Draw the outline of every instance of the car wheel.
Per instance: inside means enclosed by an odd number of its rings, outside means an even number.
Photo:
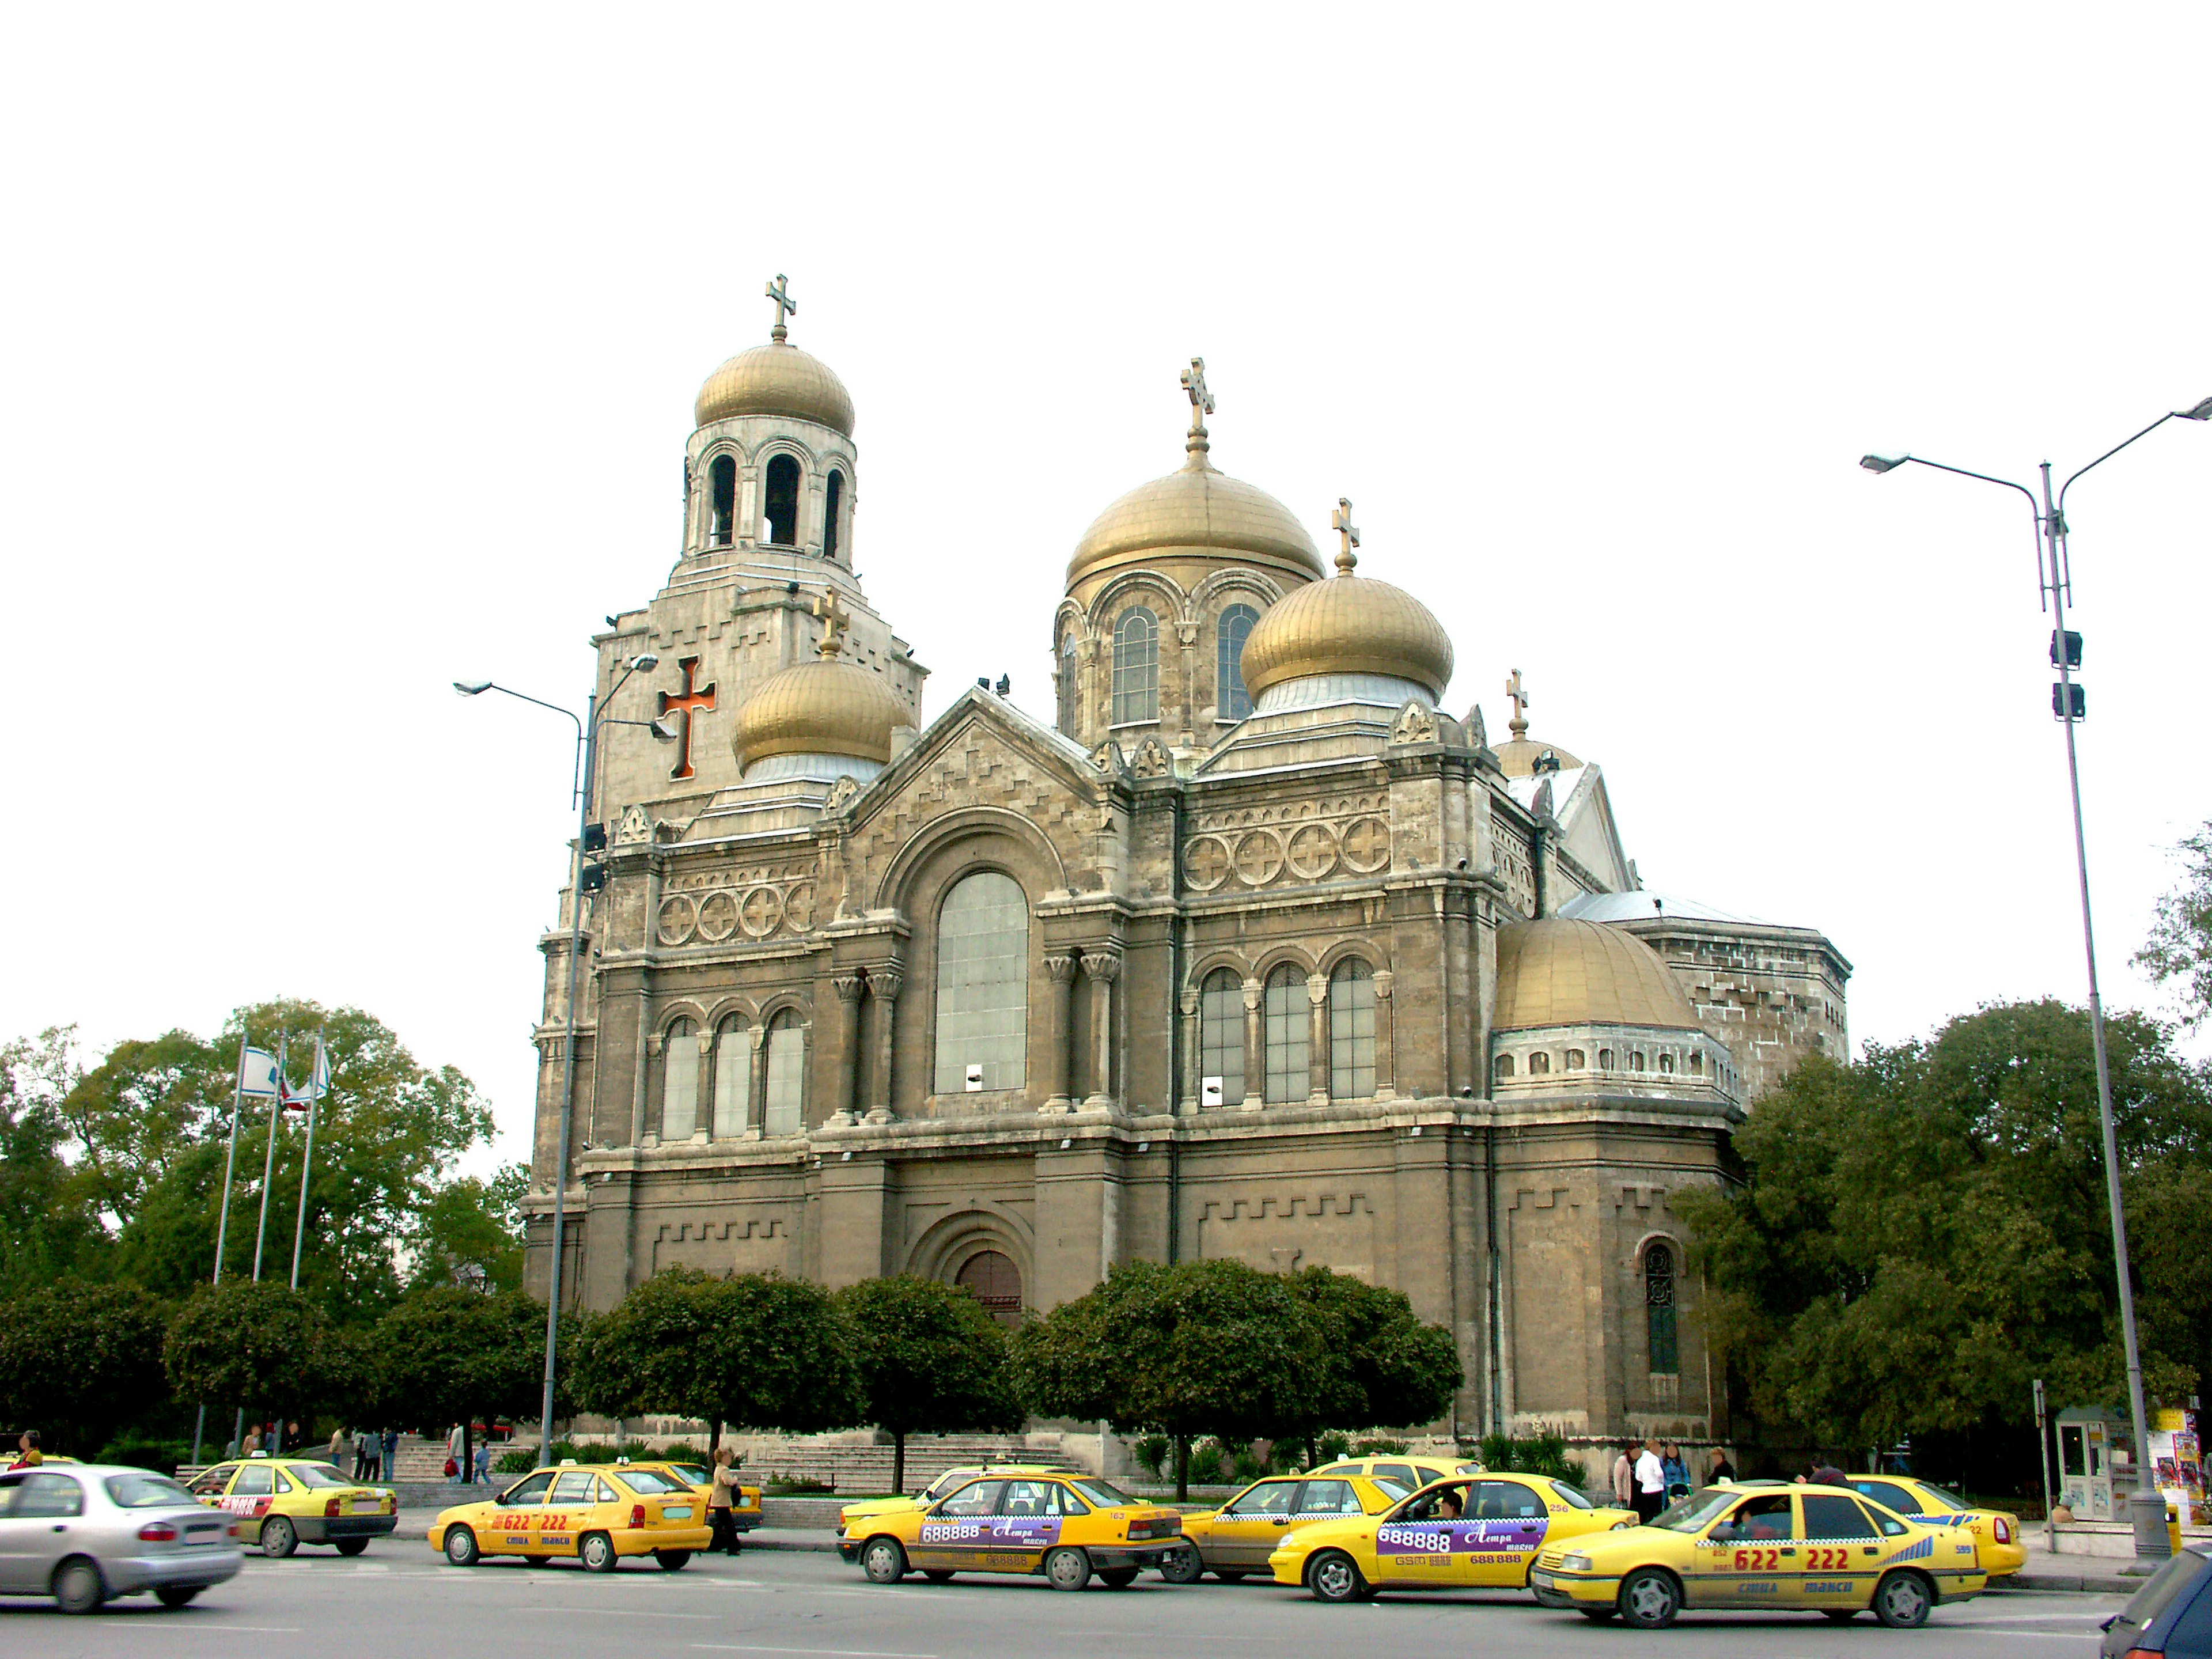
[[[1159,1569],[1162,1578],[1170,1583],[1186,1585],[1197,1583],[1205,1570],[1202,1558],[1194,1546],[1184,1545],[1170,1552],[1161,1564]]]
[[[1893,1572],[1880,1581],[1872,1601],[1879,1622],[1889,1628],[1918,1628],[1925,1623],[1933,1601],[1927,1584],[1917,1573],[1907,1571]]]
[[[161,1606],[170,1609],[180,1608],[189,1604],[200,1595],[204,1586],[166,1586],[156,1589],[155,1595]]]
[[[944,1569],[932,1569],[924,1571],[924,1577],[929,1583],[940,1584],[951,1582],[954,1577],[954,1570]]]
[[[273,1559],[288,1558],[295,1553],[298,1544],[296,1533],[290,1522],[283,1516],[273,1516],[264,1522],[259,1536],[259,1548],[264,1556]]]
[[[1664,1628],[1673,1622],[1680,1608],[1681,1594],[1676,1580],[1663,1570],[1646,1568],[1632,1573],[1623,1582],[1618,1597],[1617,1610],[1627,1623],[1638,1628],[1653,1630]]]
[[[1092,1570],[1087,1553],[1079,1547],[1061,1547],[1048,1552],[1042,1565],[1048,1581],[1055,1590],[1079,1591],[1087,1586]]]
[[[443,1540],[443,1549],[447,1559],[452,1565],[463,1567],[474,1566],[480,1559],[480,1549],[472,1530],[465,1525],[455,1525],[448,1528]]]
[[[602,1532],[593,1532],[584,1535],[579,1541],[579,1556],[585,1569],[592,1572],[607,1573],[615,1571],[619,1565],[619,1556],[609,1535]]]
[[[893,1538],[879,1538],[871,1540],[862,1552],[861,1562],[869,1582],[886,1585],[897,1583],[909,1569],[902,1547]]]
[[[1097,1574],[1099,1580],[1108,1589],[1124,1589],[1133,1583],[1139,1575],[1139,1569],[1135,1567],[1100,1570]]]
[[[368,1547],[370,1540],[365,1536],[337,1540],[334,1545],[341,1557],[356,1557],[363,1553]]]
[[[1340,1551],[1327,1551],[1316,1557],[1308,1568],[1307,1583],[1314,1598],[1328,1603],[1344,1603],[1359,1599],[1366,1583],[1353,1559]]]
[[[56,1571],[51,1582],[52,1593],[61,1611],[69,1613],[88,1613],[99,1608],[106,1598],[106,1587],[96,1565],[88,1559],[77,1558],[63,1563]]]
[[[673,1572],[682,1570],[691,1558],[692,1553],[690,1550],[672,1549],[654,1551],[654,1559],[662,1570]]]

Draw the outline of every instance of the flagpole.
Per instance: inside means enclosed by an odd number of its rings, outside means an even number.
[[[243,1072],[248,1045],[246,1035],[242,1029],[238,1066],[234,1074],[234,1104],[230,1124],[224,1185],[219,1215],[218,1239],[212,1283],[220,1285],[227,1239],[227,1222],[234,1167],[243,1087]],[[205,1418],[205,1406],[203,1401],[198,1409],[191,1462],[195,1466],[198,1465]]]
[[[270,1185],[272,1181],[276,1133],[283,1108],[282,1089],[285,1069],[289,1033],[280,1030],[280,1044],[277,1060],[278,1093],[271,1101],[269,1124],[268,1140],[253,1269],[253,1281],[258,1283],[260,1279]]]
[[[303,1166],[289,1286],[297,1291],[316,1121],[320,1096],[324,1050],[324,1035],[319,1030],[316,1060],[309,1085],[308,1119],[303,1158]]]

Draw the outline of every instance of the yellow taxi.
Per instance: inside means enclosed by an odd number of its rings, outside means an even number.
[[[362,1554],[373,1538],[391,1534],[397,1527],[396,1496],[391,1490],[349,1482],[326,1461],[254,1456],[212,1465],[189,1481],[188,1489],[204,1505],[232,1515],[242,1545],[256,1545],[270,1558],[290,1557],[301,1543],[332,1545],[342,1556]]]
[[[1385,1590],[1524,1587],[1539,1550],[1547,1544],[1634,1524],[1633,1511],[1595,1506],[1572,1484],[1541,1476],[1500,1473],[1449,1480],[1429,1486],[1378,1516],[1297,1524],[1282,1536],[1267,1563],[1277,1584],[1306,1587],[1316,1599],[1334,1603],[1364,1599]]]
[[[1401,1495],[1408,1495],[1437,1481],[1484,1474],[1484,1466],[1477,1461],[1425,1455],[1374,1455],[1337,1460],[1306,1472],[1310,1476],[1342,1478],[1352,1476],[1395,1483],[1401,1489]]]
[[[711,1498],[712,1467],[690,1462],[648,1459],[630,1465],[668,1473],[700,1493],[702,1505]],[[760,1486],[738,1484],[732,1488],[732,1513],[734,1529],[741,1533],[752,1530],[762,1525],[763,1494]]]
[[[1870,1607],[1884,1626],[1910,1629],[1923,1624],[1932,1606],[1976,1595],[1987,1583],[1971,1532],[1936,1521],[1904,1519],[1845,1487],[1805,1485],[1784,1487],[1713,1486],[1694,1492],[1644,1525],[1544,1548],[1529,1578],[1539,1602],[1602,1621],[1617,1616],[1643,1630],[1665,1628],[1683,1608],[1784,1608],[1821,1612],[1832,1620],[1848,1620]]]
[[[1944,1488],[1910,1476],[1853,1475],[1847,1483],[1852,1490],[1908,1520],[1965,1528],[1975,1536],[1978,1559],[1984,1571],[1992,1579],[2016,1572],[2026,1564],[2027,1555],[2020,1520],[2011,1512],[1973,1507]]]
[[[1382,1513],[1400,1502],[1405,1494],[1395,1486],[1358,1476],[1332,1477],[1290,1475],[1258,1480],[1216,1510],[1183,1515],[1182,1521],[1183,1543],[1162,1563],[1161,1574],[1170,1583],[1188,1584],[1209,1570],[1223,1582],[1237,1582],[1252,1572],[1267,1571],[1271,1554],[1293,1524]]]
[[[637,1464],[564,1465],[537,1470],[493,1499],[442,1510],[427,1531],[428,1541],[456,1566],[472,1566],[483,1556],[511,1553],[538,1565],[555,1557],[578,1559],[588,1571],[614,1571],[623,1557],[650,1554],[663,1570],[678,1571],[712,1540],[702,1497],[687,1482],[656,1468]]]
[[[1042,1575],[1055,1590],[1080,1591],[1095,1574],[1109,1589],[1125,1589],[1145,1566],[1161,1566],[1180,1540],[1181,1515],[1170,1508],[1133,1499],[1101,1478],[1065,1473],[1018,1476],[991,1474],[963,1485],[928,1506],[878,1516],[848,1531],[837,1542],[844,1560],[859,1561],[873,1583],[893,1584],[917,1569],[932,1583],[945,1583],[960,1571]]]
[[[1060,1464],[1011,1462],[1003,1464],[957,1466],[944,1472],[917,1494],[862,1500],[841,1507],[838,1538],[858,1537],[864,1524],[883,1516],[922,1510],[972,1480],[988,1475],[1018,1476],[1049,1476],[1073,1473]]]

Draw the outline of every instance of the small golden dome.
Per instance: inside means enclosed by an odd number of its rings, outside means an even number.
[[[815,660],[785,669],[768,678],[738,709],[734,747],[741,771],[763,759],[789,754],[830,755],[888,763],[895,728],[915,724],[915,717],[881,675],[826,654]]]
[[[1133,489],[1109,504],[1085,532],[1068,565],[1066,579],[1071,586],[1092,571],[1163,552],[1229,553],[1290,568],[1304,577],[1319,577],[1325,570],[1313,540],[1289,508],[1266,492],[1214,469],[1206,460],[1205,435],[1194,433],[1189,443],[1190,459],[1182,470]]]
[[[1509,778],[1524,778],[1534,775],[1536,761],[1547,754],[1555,757],[1561,770],[1578,768],[1584,763],[1557,744],[1531,740],[1518,733],[1525,729],[1526,722],[1517,722],[1516,734],[1495,750],[1504,775]]]
[[[1499,1031],[1557,1025],[1614,1024],[1695,1030],[1699,1024],[1691,1004],[1672,972],[1650,945],[1622,929],[1595,922],[1554,917],[1502,926],[1497,935],[1497,989],[1491,1023]]]
[[[763,415],[803,419],[830,428],[850,438],[855,416],[851,398],[837,375],[818,359],[784,342],[775,341],[743,350],[720,366],[702,386],[694,409],[697,426],[738,416]]]
[[[1248,691],[1256,700],[1270,685],[1326,674],[1376,674],[1412,681],[1439,698],[1453,672],[1454,649],[1441,623],[1420,600],[1393,585],[1352,574],[1354,559],[1348,550],[1340,557],[1338,576],[1300,588],[1271,607],[1254,627],[1243,649],[1242,671]]]

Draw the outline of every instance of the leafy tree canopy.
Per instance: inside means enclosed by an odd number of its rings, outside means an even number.
[[[426,1425],[535,1415],[542,1396],[546,1311],[544,1304],[516,1291],[492,1295],[435,1284],[412,1291],[380,1319],[368,1344],[370,1379],[379,1414],[394,1420]]]
[[[134,1423],[167,1392],[162,1362],[166,1322],[161,1304],[139,1288],[66,1279],[12,1296],[0,1323],[0,1421],[40,1428],[46,1449],[89,1458],[122,1426]]]
[[[198,1289],[172,1321],[161,1351],[167,1378],[179,1397],[277,1416],[301,1417],[325,1407],[342,1409],[356,1404],[367,1383],[358,1352],[306,1294],[274,1282],[235,1281]]]
[[[2185,1024],[2196,1028],[2212,1018],[2212,823],[2180,842],[2177,850],[2185,872],[2182,884],[2160,899],[2148,939],[2134,960],[2158,980],[2173,988],[2181,1000]]]
[[[944,1434],[964,1430],[1011,1433],[1023,1427],[1026,1417],[1012,1390],[1006,1333],[969,1291],[907,1274],[862,1281],[838,1291],[833,1299],[846,1327],[861,1401],[860,1416],[894,1436],[894,1490],[904,1490],[904,1441],[909,1433]]]
[[[70,1060],[70,1030],[60,1028],[0,1047],[0,1294],[47,1283],[84,1265],[105,1241],[97,1220],[73,1189],[72,1171],[64,1154],[70,1131],[58,1108],[73,1078]]]
[[[1419,1322],[1403,1292],[1370,1285],[1358,1277],[1314,1266],[1292,1276],[1293,1291],[1320,1328],[1325,1381],[1313,1400],[1313,1427],[1410,1427],[1431,1422],[1447,1413],[1463,1380],[1463,1369],[1449,1329]]]

